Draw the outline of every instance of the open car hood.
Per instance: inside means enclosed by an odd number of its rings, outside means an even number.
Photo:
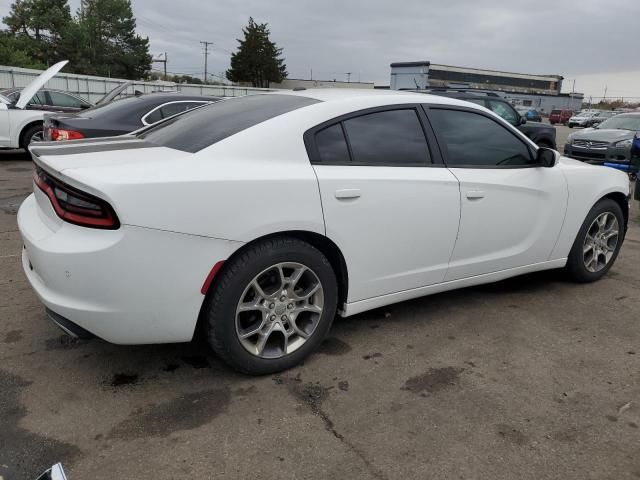
[[[127,88],[134,82],[132,81],[128,81],[119,85],[110,91],[94,105],[102,105],[110,102]]]
[[[55,64],[43,72],[20,92],[19,98],[15,105],[16,108],[20,109],[24,109],[33,96],[52,78],[68,63],[68,59]]]

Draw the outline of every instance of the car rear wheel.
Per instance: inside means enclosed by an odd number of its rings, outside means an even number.
[[[337,283],[335,274],[327,258],[313,246],[294,238],[274,238],[257,243],[225,264],[205,302],[203,313],[207,328],[209,343],[218,356],[232,367],[244,373],[261,375],[281,371],[295,366],[320,345],[330,328],[335,314],[337,302]]]
[[[603,277],[614,264],[622,244],[624,236],[624,217],[619,204],[610,199],[603,199],[594,206],[587,216],[577,236],[569,256],[566,268],[571,277],[578,282],[593,282]]]
[[[30,127],[23,132],[21,136],[20,147],[26,149],[31,143],[39,141],[43,141],[43,127],[40,123],[40,125],[34,125]]]

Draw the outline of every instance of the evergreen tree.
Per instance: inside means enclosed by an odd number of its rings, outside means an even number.
[[[67,0],[17,0],[12,4],[9,15],[3,18],[3,22],[7,25],[9,31],[16,40],[24,54],[31,57],[31,61],[26,63],[39,64],[50,64],[60,60],[59,47],[65,31],[72,20]]]
[[[75,41],[82,40],[87,42],[76,45],[84,60],[76,59],[84,63],[83,73],[133,79],[144,78],[150,70],[152,58],[149,52],[149,39],[141,37],[135,33],[136,22],[132,10],[130,0],[83,0],[82,15],[78,15],[80,28],[71,35],[76,37]]]
[[[67,70],[76,73],[137,79],[144,78],[150,70],[152,58],[149,52],[149,39],[141,37],[135,33],[136,22],[132,10],[130,0],[82,0],[82,7],[74,19],[71,15],[67,0],[17,0],[12,4],[10,14],[2,20],[9,29],[0,36],[0,63],[23,67],[41,68],[63,59],[70,60]]]
[[[280,82],[287,76],[286,65],[281,57],[282,49],[269,39],[270,31],[266,23],[258,24],[250,16],[248,26],[243,29],[244,39],[238,39],[239,45],[237,52],[231,55],[231,67],[226,73],[227,79],[233,82],[250,82],[255,87],[269,87],[269,82]]]

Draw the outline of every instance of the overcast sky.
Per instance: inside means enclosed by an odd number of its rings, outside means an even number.
[[[228,68],[230,52],[235,50],[243,27],[252,15],[256,21],[269,23],[273,40],[283,49],[290,78],[308,78],[313,68],[313,78],[347,80],[346,72],[352,72],[351,80],[373,81],[377,84],[389,84],[389,63],[400,61],[428,60],[435,63],[537,74],[562,74],[565,78],[564,90],[569,91],[576,79],[576,91],[601,97],[606,84],[608,96],[640,97],[640,0],[453,0],[434,2],[417,0],[403,1],[293,0],[268,1],[262,0],[132,0],[139,33],[150,38],[152,53],[168,52],[168,71],[202,75],[204,68],[201,40],[214,42],[209,58],[209,72],[220,75]],[[11,0],[0,0],[3,13],[8,11]],[[74,10],[80,2],[72,0],[70,4]]]

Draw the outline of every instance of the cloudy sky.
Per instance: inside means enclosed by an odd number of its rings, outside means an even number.
[[[346,72],[352,72],[351,80],[373,81],[377,84],[389,84],[389,63],[396,61],[429,60],[436,63],[539,74],[562,74],[565,78],[565,90],[570,91],[574,78],[576,90],[600,98],[607,86],[607,96],[640,98],[640,2],[633,0],[458,0],[439,1],[409,0],[396,2],[373,0],[362,2],[343,0],[284,0],[276,1],[254,0],[132,0],[139,33],[150,38],[152,53],[168,52],[168,71],[202,75],[204,68],[201,40],[214,42],[209,58],[209,72],[220,75],[228,68],[230,51],[235,50],[242,29],[251,15],[256,21],[269,23],[273,39],[283,50],[290,78],[308,78],[312,68],[314,78],[347,80]],[[0,0],[1,11],[7,13],[11,0]],[[73,0],[69,2],[74,10],[80,2]]]

